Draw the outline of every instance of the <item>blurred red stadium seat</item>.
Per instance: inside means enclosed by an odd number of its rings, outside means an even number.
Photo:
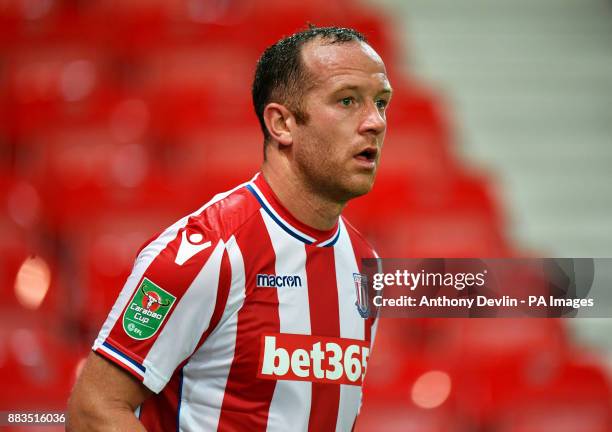
[[[131,270],[139,250],[147,241],[160,233],[175,221],[169,212],[138,212],[115,209],[107,209],[96,217],[88,219],[86,223],[73,227],[67,235],[71,242],[71,247],[76,253],[77,261],[75,265],[82,270],[82,282],[73,315],[81,324],[83,329],[94,332],[99,328],[122,288]]]
[[[114,79],[110,65],[112,61],[109,54],[99,49],[94,51],[81,42],[73,42],[69,44],[52,44],[47,42],[28,46],[23,49],[10,52],[5,56],[5,75],[7,91],[4,97],[10,108],[10,126],[16,135],[26,135],[48,127],[77,121],[97,119],[107,110],[116,92],[109,83]]]
[[[503,233],[503,221],[486,178],[449,171],[445,176],[421,183],[409,175],[381,173],[373,190],[368,196],[351,203],[347,210],[347,214],[357,227],[367,235],[383,256],[408,257],[499,257],[510,256],[512,252]],[[370,217],[372,202],[376,205],[375,218]]]
[[[579,352],[575,354],[548,377],[527,385],[521,382],[510,383],[502,390],[506,393],[494,410],[495,418],[490,422],[501,432],[546,432],[550,431],[565,432],[606,432],[612,429],[612,394],[608,378],[604,370],[597,364],[590,361],[582,362]]]
[[[25,239],[25,235],[17,228],[13,222],[3,218],[0,222],[0,298],[2,298],[1,304],[3,308],[21,308],[15,296],[14,290],[15,278],[20,267],[28,256],[30,252]]]
[[[20,320],[17,315],[11,314],[11,324],[0,328],[0,348],[2,352],[0,374],[3,384],[9,391],[4,391],[0,397],[0,411],[35,410],[40,413],[46,410],[65,410],[67,398],[76,376],[76,367],[83,354],[71,343],[61,343],[50,326],[41,321],[35,322],[30,318]]]

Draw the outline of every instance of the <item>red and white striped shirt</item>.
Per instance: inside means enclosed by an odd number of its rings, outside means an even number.
[[[315,230],[300,222],[284,209],[262,176],[258,173],[253,180],[215,197],[196,212],[178,221],[142,249],[132,271],[92,348],[134,375],[155,393],[136,412],[148,431],[289,431],[344,431],[352,428],[361,403],[361,386],[375,326],[374,319],[361,317],[358,306],[361,259],[376,257],[375,253],[359,233],[342,218],[330,231]]]

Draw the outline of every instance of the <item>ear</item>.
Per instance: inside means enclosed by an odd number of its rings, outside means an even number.
[[[293,142],[293,138],[291,134],[290,125],[294,121],[292,113],[283,105],[276,103],[268,103],[264,109],[263,116],[267,128],[272,138],[280,143],[280,145],[287,146],[291,145]]]

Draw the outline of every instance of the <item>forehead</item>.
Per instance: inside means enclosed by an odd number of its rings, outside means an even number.
[[[366,43],[358,41],[335,43],[330,43],[324,40],[318,39],[306,44],[302,51],[302,61],[312,80],[315,87],[321,87],[332,86],[349,81],[363,80],[369,83],[386,89],[390,87],[387,78],[384,63],[378,54]]]

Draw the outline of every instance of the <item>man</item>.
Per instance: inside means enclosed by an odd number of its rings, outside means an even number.
[[[216,196],[199,210],[174,224],[141,250],[131,274],[98,337],[69,402],[68,430],[115,430],[248,431],[351,430],[361,402],[361,388],[374,329],[374,319],[367,317],[359,297],[361,259],[375,256],[375,252],[340,215],[348,200],[367,193],[373,185],[386,128],[385,110],[392,96],[383,61],[356,30],[335,28],[312,28],[285,38],[267,49],[259,60],[253,85],[253,101],[264,135],[264,160],[261,171],[249,182]]]

